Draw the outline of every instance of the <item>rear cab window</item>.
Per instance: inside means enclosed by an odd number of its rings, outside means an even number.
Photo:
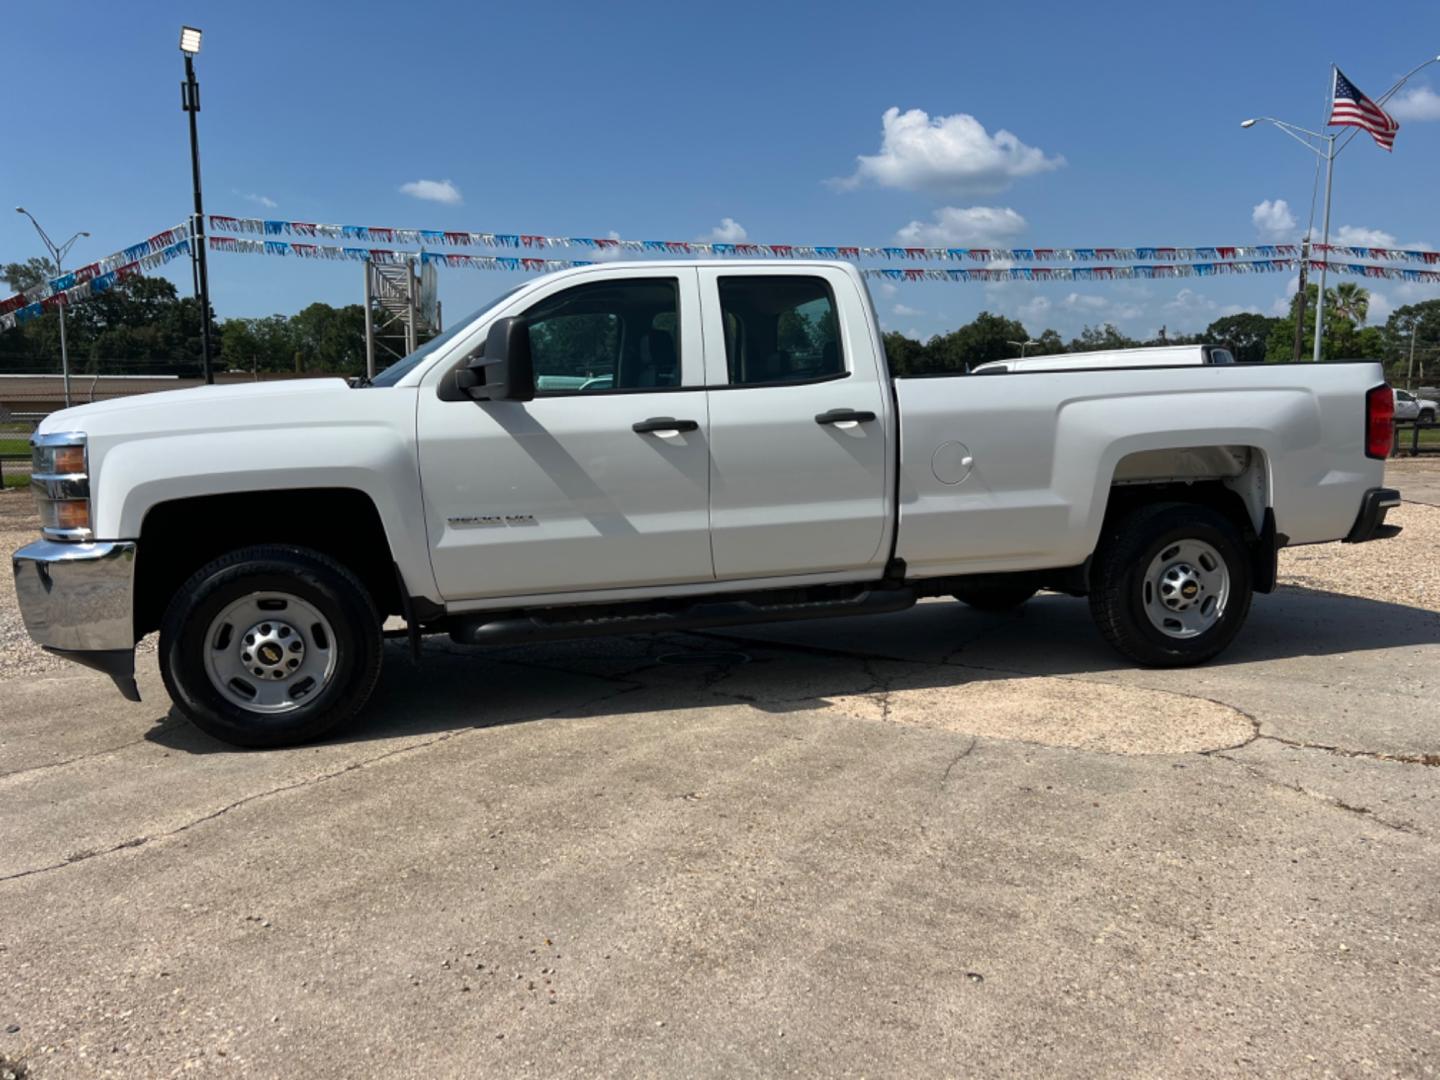
[[[817,276],[766,275],[721,276],[717,282],[723,328],[729,386],[749,386],[816,382],[843,377],[848,373],[842,347],[835,296],[828,282]]]

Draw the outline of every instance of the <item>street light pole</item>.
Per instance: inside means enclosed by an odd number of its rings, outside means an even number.
[[[1326,274],[1329,258],[1329,247],[1328,238],[1330,223],[1331,197],[1336,134],[1325,135],[1327,146],[1325,157],[1326,165],[1326,175],[1321,250],[1322,254],[1315,315],[1314,343],[1312,361],[1319,364],[1321,357],[1325,300]]]
[[[1026,355],[1026,349],[1028,346],[1041,344],[1037,339],[1030,339],[1024,342],[1011,340],[1007,340],[1007,344],[1015,346],[1020,349],[1020,359],[1024,359]]]
[[[208,384],[213,384],[210,306],[208,291],[208,270],[198,140],[197,115],[200,109],[199,87],[195,75],[193,60],[200,48],[201,30],[186,26],[181,29],[180,48],[185,57],[186,80],[182,84],[182,111],[188,113],[194,201],[194,210],[191,232],[192,256],[201,314],[201,342],[203,379]]]
[[[1359,132],[1358,126],[1347,133],[1323,134],[1267,116],[1243,120],[1240,127],[1249,129],[1261,120],[1271,123],[1321,158],[1326,164],[1325,204],[1323,220],[1319,286],[1316,306],[1313,362],[1320,362],[1322,346],[1326,272],[1329,260],[1328,239],[1334,159]],[[1430,64],[1440,62],[1440,55],[1429,58],[1412,68],[1379,97],[1377,103],[1382,105],[1400,89],[1415,74]],[[1297,315],[1297,342],[1299,338],[1298,327],[1303,317],[1304,261],[1304,244],[1302,244],[1301,299],[1301,313]],[[1337,148],[1335,141],[1343,135],[1343,140]],[[1322,151],[1316,142],[1323,142],[1326,148]],[[1334,68],[1332,64],[1332,84],[1334,76]]]
[[[56,246],[31,213],[23,207],[16,207],[16,211],[29,218],[50,254],[55,267],[56,278],[63,274],[62,261],[76,241],[83,237],[89,237],[90,233],[86,231],[77,232],[62,245]],[[63,292],[58,301],[64,403],[67,408],[71,405],[71,386],[66,333],[66,302]]]

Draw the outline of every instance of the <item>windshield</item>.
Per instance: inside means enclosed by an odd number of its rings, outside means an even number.
[[[383,370],[365,385],[376,386],[393,386],[418,365],[443,348],[456,337],[472,326],[478,318],[501,303],[520,289],[522,285],[516,285],[452,325],[451,329],[436,336],[414,351]]]

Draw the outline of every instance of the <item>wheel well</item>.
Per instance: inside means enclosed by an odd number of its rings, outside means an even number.
[[[1253,543],[1258,537],[1244,499],[1235,491],[1218,479],[1181,482],[1163,482],[1117,485],[1111,488],[1103,528],[1107,533],[1117,520],[1141,506],[1159,502],[1177,502],[1204,505],[1221,513],[1231,520],[1240,531],[1247,544]]]
[[[378,510],[367,494],[351,489],[299,489],[237,493],[180,499],[156,504],[144,516],[136,557],[135,630],[137,638],[158,628],[166,606],[178,588],[199,568],[224,553],[257,544],[292,544],[317,550],[344,564],[366,585],[381,615],[401,613],[401,601],[393,558]]]

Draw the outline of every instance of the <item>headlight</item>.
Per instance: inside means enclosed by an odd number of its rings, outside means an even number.
[[[87,445],[84,433],[50,433],[32,437],[32,483],[39,510],[43,536],[57,540],[84,541],[93,539]]]

